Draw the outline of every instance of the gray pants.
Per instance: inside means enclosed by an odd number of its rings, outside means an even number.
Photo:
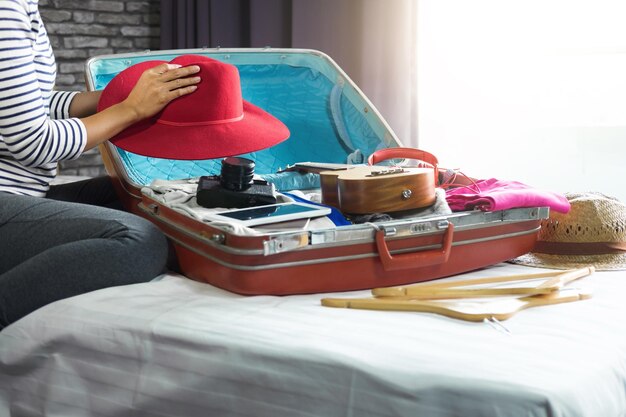
[[[114,206],[109,200],[110,184],[106,178],[106,186],[99,180],[73,187],[60,187],[51,191],[48,198],[23,196],[0,192],[0,329],[36,309],[54,301],[102,288],[148,281],[164,271],[167,255],[167,243],[162,233],[147,220],[119,210],[60,200],[71,199]],[[101,188],[94,193],[92,185]]]

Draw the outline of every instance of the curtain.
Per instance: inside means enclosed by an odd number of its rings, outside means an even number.
[[[207,47],[286,47],[316,49],[329,55],[364,92],[405,146],[417,147],[417,73],[416,69],[417,15],[417,0],[412,0],[161,0],[161,49],[171,49]]]
[[[292,43],[294,47],[318,49],[333,58],[373,103],[405,146],[418,147],[417,126],[417,47],[417,0],[293,0],[293,24]]]
[[[209,47],[291,47],[291,0],[161,0],[161,49],[179,49]]]

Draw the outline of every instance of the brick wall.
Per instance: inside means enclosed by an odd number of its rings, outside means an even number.
[[[57,90],[85,90],[84,66],[87,59],[98,55],[159,49],[160,0],[127,1],[123,0],[39,0],[39,8],[53,47],[58,67]],[[102,162],[97,150],[90,150],[77,160],[62,162],[60,170],[62,174],[95,176],[104,173]]]

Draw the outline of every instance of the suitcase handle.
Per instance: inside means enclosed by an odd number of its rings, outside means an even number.
[[[434,167],[438,165],[438,160],[434,155],[428,152],[414,148],[399,147],[395,148],[390,148],[380,149],[371,154],[368,159],[368,165],[374,165],[385,160],[398,158],[399,159],[416,159],[428,163]]]
[[[377,230],[375,237],[378,251],[383,267],[387,271],[391,271],[416,268],[416,267],[429,266],[447,262],[449,257],[453,240],[453,233],[454,227],[452,223],[448,223],[448,226],[443,236],[442,248],[397,255],[391,255],[385,240],[385,231],[381,229]]]
[[[419,167],[432,168],[434,169],[435,185],[436,187],[438,183],[438,159],[431,153],[415,148],[398,147],[396,148],[386,148],[378,150],[371,154],[368,158],[368,165],[374,165],[382,161],[390,159],[412,159],[420,161]]]

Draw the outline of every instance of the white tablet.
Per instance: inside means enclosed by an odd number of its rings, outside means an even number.
[[[270,205],[233,209],[207,214],[206,218],[211,221],[234,222],[247,226],[251,226],[274,223],[306,218],[312,218],[327,215],[331,213],[330,208],[309,204],[297,202],[289,202]]]

